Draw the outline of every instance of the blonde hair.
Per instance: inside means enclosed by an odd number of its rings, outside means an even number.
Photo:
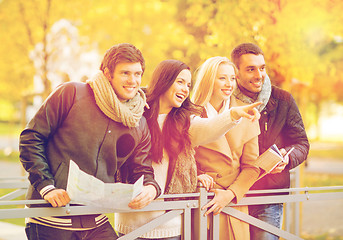
[[[235,73],[237,73],[237,69],[235,65],[226,57],[216,56],[217,57],[212,57],[206,60],[196,71],[196,78],[192,97],[192,101],[196,104],[201,106],[205,106],[210,100],[212,96],[215,81],[219,65],[222,64],[227,64],[231,65],[234,69]]]

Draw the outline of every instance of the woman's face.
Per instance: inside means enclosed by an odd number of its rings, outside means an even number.
[[[189,95],[189,91],[191,83],[191,73],[188,69],[184,69],[179,73],[174,82],[170,87],[160,98],[160,113],[169,113],[173,107],[179,108],[185,100]]]
[[[229,98],[233,91],[236,83],[235,78],[235,72],[233,66],[230,65],[225,63],[223,63],[219,65],[214,84],[213,92],[212,95],[210,103],[214,106],[213,101],[218,107],[218,105],[222,105],[223,101],[227,100]]]

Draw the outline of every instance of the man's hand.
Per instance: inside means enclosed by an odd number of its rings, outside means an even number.
[[[208,191],[214,187],[214,181],[212,177],[206,174],[202,174],[197,177],[198,179],[203,185],[206,189]]]
[[[68,193],[63,189],[54,189],[46,194],[44,197],[44,199],[50,203],[53,207],[60,207],[64,206],[70,202],[70,199]]]
[[[284,161],[278,164],[270,173],[271,174],[281,173],[285,168],[287,165],[289,161],[289,159],[288,155],[287,155],[284,160]],[[287,154],[287,152],[283,147],[281,150],[280,148],[280,153],[281,153],[283,157]]]
[[[226,205],[228,205],[235,197],[234,193],[229,189],[228,190],[218,189],[213,189],[209,191],[215,193],[215,197],[208,203],[202,207],[202,210],[204,210],[210,207],[210,209],[208,209],[204,215],[205,216],[206,216],[212,212],[216,215],[220,213]]]
[[[128,206],[133,209],[140,209],[146,206],[152,202],[155,198],[157,194],[156,188],[152,185],[146,185],[148,186],[144,186],[142,192],[135,198],[130,202]]]
[[[255,108],[263,103],[261,102],[257,102],[249,105],[236,107],[232,107],[230,110],[231,112],[231,116],[233,120],[237,120],[241,117],[244,117],[250,120],[255,121],[260,119],[260,112]]]

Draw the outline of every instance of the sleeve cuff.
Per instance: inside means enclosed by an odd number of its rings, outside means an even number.
[[[40,194],[42,197],[43,199],[45,195],[55,189],[56,189],[55,186],[51,185],[48,185],[46,186],[40,190]]]

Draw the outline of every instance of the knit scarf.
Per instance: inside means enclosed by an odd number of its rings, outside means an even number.
[[[135,96],[135,97],[125,102],[121,102],[118,98],[109,81],[101,70],[97,74],[87,81],[94,93],[96,103],[103,113],[108,117],[116,122],[120,122],[124,125],[128,127],[137,127],[142,116],[144,111],[144,107],[146,103],[146,97],[143,91],[140,88]]]
[[[184,152],[179,154],[176,160],[175,168],[172,174],[171,180],[165,190],[165,194],[173,194],[192,193],[196,191],[197,185],[197,171],[196,162],[194,157],[195,153],[194,149],[191,149],[188,153]]]
[[[175,163],[173,170],[170,163],[168,169],[168,177],[171,173],[170,181],[166,183],[164,194],[173,194],[192,193],[196,191],[197,185],[197,169],[196,162],[194,156],[196,151],[192,148],[183,151],[179,153],[176,159],[174,159]],[[161,130],[163,127],[163,125],[166,118],[167,114],[159,114],[158,119],[158,123]],[[168,156],[165,152],[163,157],[167,158]]]
[[[264,82],[262,86],[262,90],[261,91],[258,95],[257,99],[255,100],[245,95],[240,91],[239,87],[236,87],[233,93],[234,96],[238,99],[245,103],[246,103],[250,104],[256,102],[261,102],[263,103],[256,108],[261,112],[263,111],[269,100],[271,93],[271,83],[270,79],[268,75],[266,75]]]

